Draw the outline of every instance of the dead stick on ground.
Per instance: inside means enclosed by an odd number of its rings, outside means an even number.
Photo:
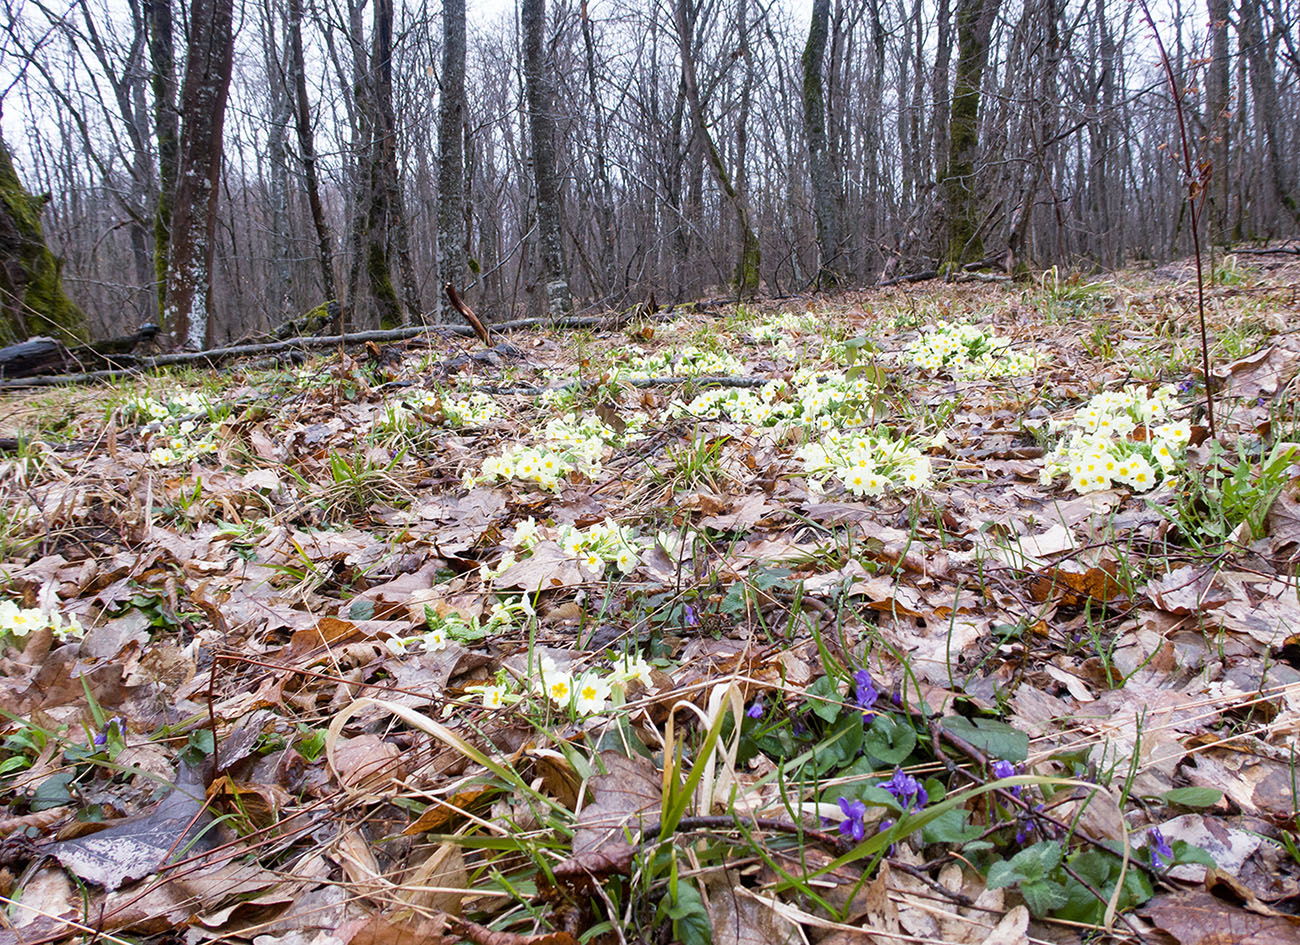
[[[452,306],[471,326],[485,347],[491,348],[492,344],[490,334],[488,330],[473,311],[463,301],[452,283],[446,282],[443,287]]]

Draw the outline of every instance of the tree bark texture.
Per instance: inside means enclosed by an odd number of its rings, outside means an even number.
[[[195,351],[207,346],[211,319],[212,269],[222,155],[222,132],[233,58],[233,0],[193,0],[184,82],[182,88],[182,116],[175,204],[171,224],[163,324],[174,343]]]
[[[979,116],[982,78],[988,55],[991,29],[1001,0],[958,0],[956,11],[958,56],[948,128],[949,140],[948,162],[943,181],[945,247],[942,258],[952,267],[983,258],[975,164],[979,151]]]
[[[1208,211],[1210,240],[1213,244],[1226,245],[1230,235],[1230,191],[1228,162],[1230,127],[1230,60],[1228,38],[1229,0],[1206,0],[1211,40],[1211,58],[1206,79],[1206,124],[1210,157],[1212,161]]]
[[[571,311],[572,305],[567,272],[563,255],[560,192],[555,146],[556,124],[553,110],[554,96],[550,72],[552,67],[544,49],[545,19],[545,0],[521,0],[524,69],[534,181],[537,205],[537,223],[547,312],[554,318]]]
[[[171,0],[145,0],[144,7],[148,28],[150,63],[150,78],[154,100],[154,125],[158,159],[159,191],[154,218],[154,264],[158,312],[164,312],[168,269],[168,256],[179,159],[179,118],[176,102],[176,71]]]
[[[1282,152],[1281,132],[1279,126],[1279,98],[1271,50],[1265,39],[1261,22],[1263,12],[1259,0],[1241,0],[1239,16],[1241,42],[1248,64],[1249,75],[1257,122],[1262,131],[1265,147],[1265,174],[1276,199],[1296,223],[1300,225],[1300,201],[1292,190]]]
[[[833,287],[839,281],[836,273],[840,250],[840,227],[835,203],[826,129],[823,68],[827,40],[830,0],[814,0],[808,37],[802,56],[803,78],[803,119],[809,157],[809,172],[819,253],[819,266],[817,280],[819,287]]]
[[[688,9],[689,0],[676,0],[675,11],[678,39],[682,61],[682,74],[687,98],[695,127],[695,135],[722,191],[734,208],[741,233],[741,248],[732,286],[739,298],[748,298],[755,294],[759,288],[761,253],[760,245],[751,224],[749,210],[743,196],[736,190],[705,120],[693,55],[694,17]]]
[[[306,72],[301,29],[302,11],[301,0],[288,0],[289,65],[293,92],[295,128],[308,202],[317,241],[317,251],[325,302],[339,299],[333,267],[332,242],[321,199],[310,107],[306,85]],[[335,330],[341,331],[343,325],[335,324]]]
[[[39,218],[48,198],[29,194],[19,179],[5,142],[0,137],[0,345],[16,342],[37,334],[54,336],[60,341],[71,343],[85,341],[87,336],[86,319],[81,309],[66,296],[62,286],[61,263],[47,247]]]
[[[441,55],[440,97],[438,127],[438,148],[439,160],[437,174],[438,200],[438,271],[441,282],[463,290],[466,272],[465,169],[464,149],[466,38],[466,19],[465,0],[443,0],[443,44]],[[440,321],[447,321],[448,303],[444,294],[439,294]]]

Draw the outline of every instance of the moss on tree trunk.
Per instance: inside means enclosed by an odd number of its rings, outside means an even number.
[[[40,213],[49,197],[29,195],[19,179],[6,146],[0,138],[0,344],[9,344],[34,335],[50,335],[66,343],[81,343],[88,339],[85,313],[65,295],[61,280],[61,262],[47,247],[40,223]]]

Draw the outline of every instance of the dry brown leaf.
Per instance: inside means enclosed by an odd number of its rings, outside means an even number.
[[[1158,928],[1173,936],[1179,945],[1293,945],[1300,940],[1300,918],[1293,916],[1262,916],[1245,910],[1203,891],[1193,890],[1157,896],[1142,907],[1139,912]]]

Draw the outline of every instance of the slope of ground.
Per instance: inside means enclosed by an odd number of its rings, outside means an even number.
[[[617,329],[519,332],[491,351],[440,339],[315,358],[298,368],[175,374],[111,387],[5,394],[2,433],[19,439],[0,466],[1,890],[10,903],[0,942],[67,941],[93,929],[114,941],[387,942],[993,942],[1113,940],[1296,941],[1300,889],[1295,742],[1300,713],[1300,415],[1297,269],[1226,260],[1209,289],[1212,437],[1189,268],[1021,283],[932,285],[626,320]]]

